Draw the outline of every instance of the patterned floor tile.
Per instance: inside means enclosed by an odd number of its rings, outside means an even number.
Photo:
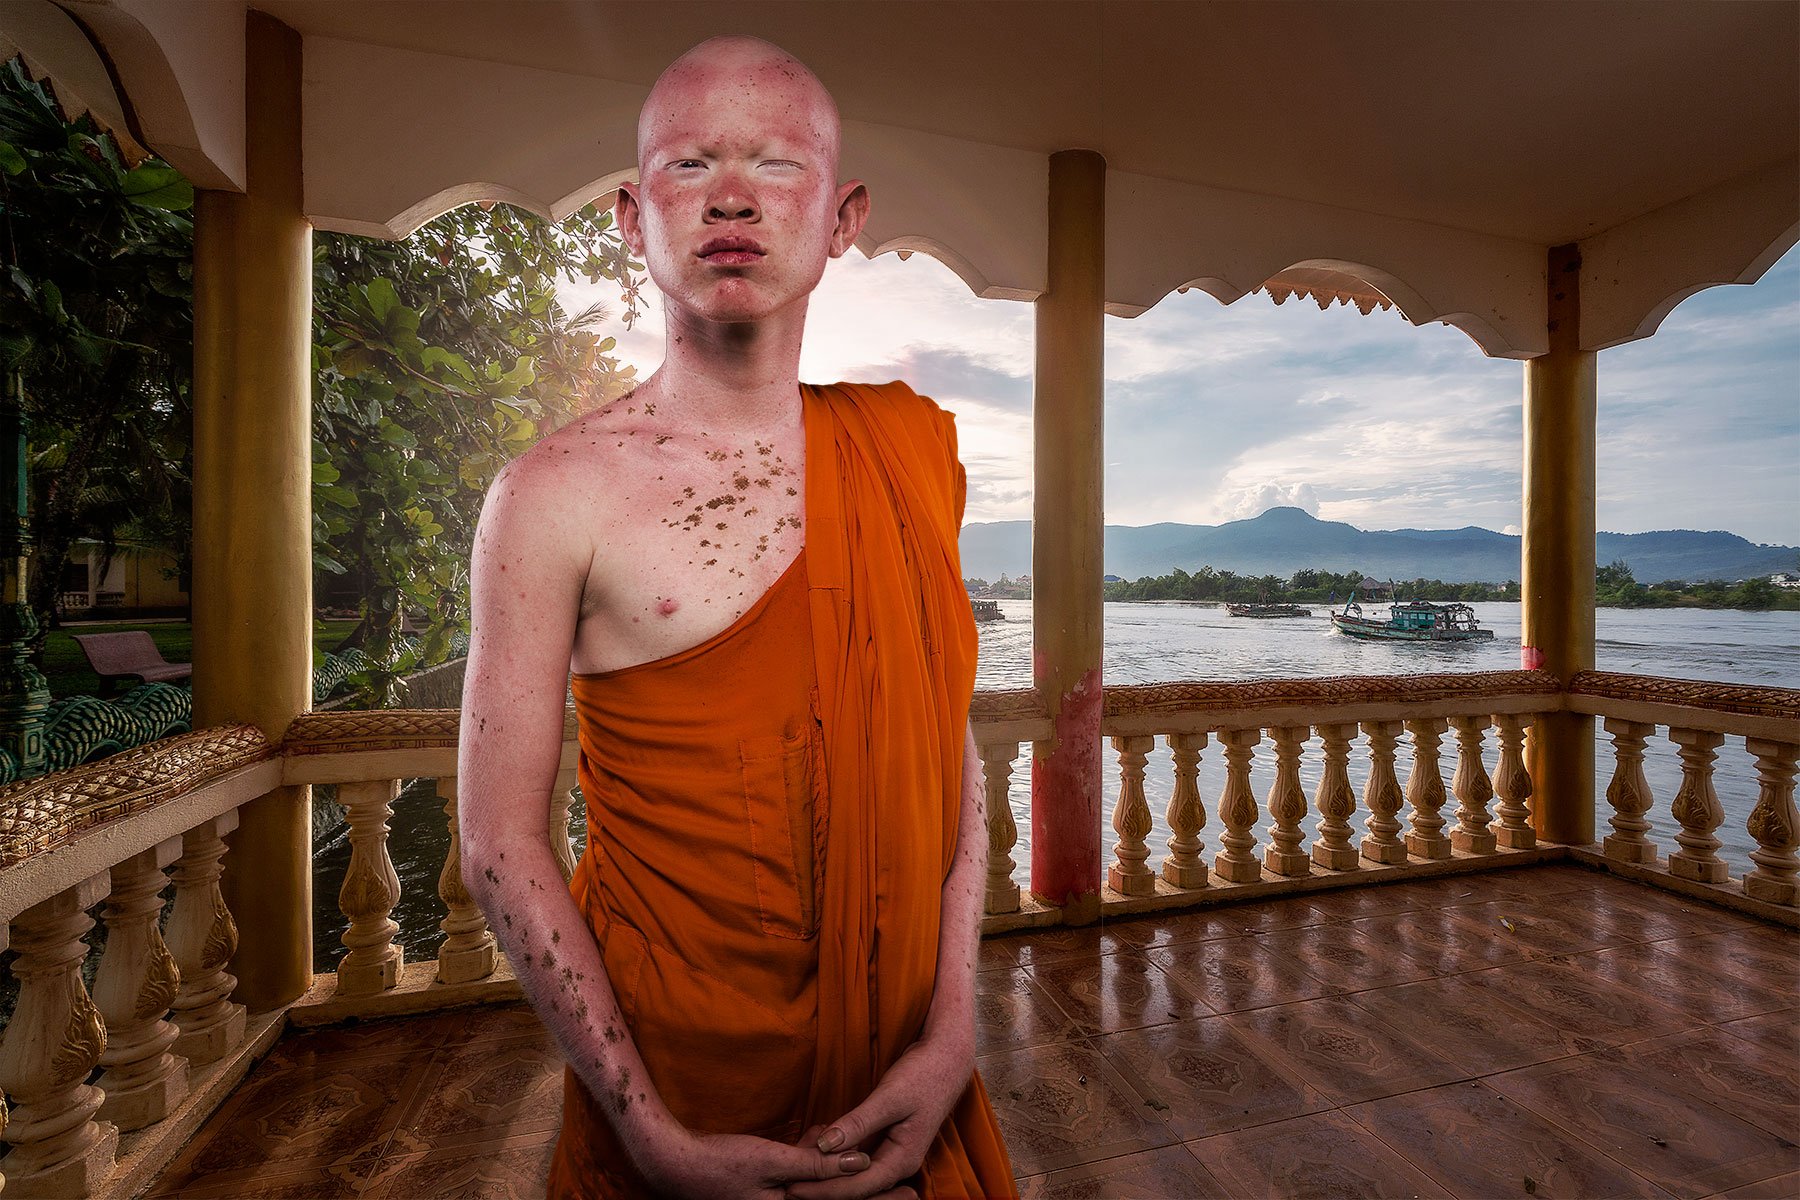
[[[1526,1011],[1500,1002],[1491,991],[1478,988],[1457,976],[1355,993],[1351,1001],[1387,1026],[1425,1044],[1469,1075],[1477,1076],[1552,1060],[1585,1048],[1565,1041],[1561,1030]]]
[[[1466,1081],[1357,1105],[1343,1111],[1453,1193],[1465,1197],[1535,1196],[1548,1200],[1639,1197],[1660,1200],[1669,1194],[1596,1150],[1572,1138],[1548,1122],[1477,1081]]]
[[[563,1059],[559,1049],[542,1033],[532,1036],[461,1041],[441,1048],[414,1100],[404,1112],[395,1135],[395,1146],[421,1150],[438,1150],[465,1144],[473,1139],[525,1134],[554,1134],[561,1122],[563,1094]]]
[[[1097,955],[1133,951],[1136,947],[1118,934],[1115,922],[1108,921],[1093,925],[1073,928],[1055,927],[1035,931],[1028,937],[1019,939],[1016,948],[1017,960],[1021,965],[1042,966],[1054,963],[1080,960]]]
[[[1728,1021],[1791,1007],[1797,997],[1794,979],[1784,988],[1745,979],[1726,965],[1710,961],[1705,947],[1696,947],[1692,938],[1676,938],[1608,949],[1581,956],[1578,970],[1610,984],[1651,992],[1662,1003],[1710,1022]]]
[[[548,1135],[529,1136],[462,1146],[452,1149],[395,1156],[365,1194],[372,1200],[496,1200],[538,1200],[544,1195],[556,1138],[554,1131]]]
[[[1800,1057],[1749,1053],[1744,1042],[1715,1026],[1651,1041],[1632,1044],[1622,1048],[1627,1061],[1636,1066],[1641,1074],[1664,1087],[1703,1102],[1709,1102],[1777,1136],[1793,1138],[1800,1134]]]
[[[1505,900],[1457,907],[1457,914],[1460,919],[1484,929],[1493,937],[1533,955],[1570,955],[1642,939],[1620,931],[1613,922],[1600,920],[1579,906],[1560,904],[1555,896],[1520,901]]]
[[[1225,904],[1172,913],[1157,914],[1112,923],[1113,932],[1122,941],[1142,949],[1241,936],[1254,932],[1323,923],[1326,918],[1303,899],[1294,898],[1289,900]]]
[[[1156,1025],[1208,1015],[1211,1011],[1179,982],[1140,953],[1095,956],[1032,968],[1032,978],[1086,1033],[1093,1034]]]
[[[1329,987],[1305,971],[1294,958],[1274,951],[1251,935],[1231,939],[1178,943],[1146,951],[1146,957],[1179,980],[1187,990],[1217,1012],[1232,1012],[1307,999],[1326,994]]]
[[[1349,1104],[1464,1078],[1465,1072],[1421,1043],[1405,1037],[1342,996],[1324,998],[1228,1016],[1234,1030],[1273,1052],[1276,1061],[1325,1095],[1335,1105]]]
[[[1534,962],[1468,973],[1459,977],[1494,994],[1495,998],[1526,1011],[1558,1027],[1566,1038],[1584,1038],[1588,1044],[1608,1045],[1663,1036],[1700,1024],[1699,1017],[1676,1012],[1641,994],[1587,975],[1580,968],[1580,957],[1566,963]]]
[[[1019,1180],[1022,1200],[1170,1200],[1177,1197],[1187,1200],[1236,1200],[1183,1146],[1172,1146],[1089,1163]]]
[[[1240,1035],[1225,1018],[1214,1017],[1172,1025],[1110,1034],[1097,1041],[1102,1052],[1136,1093],[1157,1111],[1183,1141],[1298,1116],[1331,1107],[1325,1096],[1282,1066],[1258,1041]]]
[[[1039,1174],[1173,1143],[1174,1135],[1109,1066],[1098,1050],[1085,1042],[1032,1047],[982,1056],[977,1064],[996,1113],[1017,1175]]]
[[[1292,958],[1304,971],[1334,990],[1346,992],[1358,991],[1388,983],[1404,983],[1429,977],[1434,973],[1410,959],[1396,955],[1361,932],[1352,924],[1340,923],[1258,933],[1255,938],[1274,953]]]
[[[1758,1045],[1768,1054],[1789,1062],[1800,1060],[1800,1010],[1791,1009],[1725,1023],[1717,1026],[1722,1030]]]
[[[1352,921],[1351,927],[1380,946],[1387,947],[1431,973],[1447,974],[1524,961],[1529,955],[1524,948],[1514,943],[1503,927],[1487,925],[1459,917],[1460,908],[1445,908],[1369,917]]]
[[[1800,1193],[1800,1173],[1791,1172],[1765,1180],[1739,1186],[1715,1195],[1715,1200],[1791,1200]]]
[[[1235,1199],[1267,1198],[1272,1200],[1386,1200],[1398,1197],[1448,1198],[1450,1194],[1373,1135],[1341,1113],[1330,1112],[1186,1143],[1187,1147]]]
[[[1759,1128],[1712,1105],[1670,1090],[1665,1081],[1646,1073],[1620,1050],[1611,1049],[1488,1077],[1485,1083],[1549,1122],[1676,1195],[1694,1198],[1800,1168],[1800,1145]]]
[[[1084,1029],[1035,982],[1029,968],[1015,968],[978,972],[975,999],[976,1049],[978,1054],[1071,1040],[1083,1035]]]

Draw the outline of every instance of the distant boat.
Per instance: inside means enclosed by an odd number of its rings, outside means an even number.
[[[1347,603],[1342,613],[1331,613],[1331,622],[1339,632],[1361,639],[1429,642],[1486,640],[1495,636],[1492,630],[1481,628],[1471,606],[1461,603],[1440,604],[1418,600],[1390,605],[1390,619],[1380,620],[1363,616],[1361,606],[1354,602]]]
[[[980,622],[1004,621],[1005,619],[996,600],[971,600],[974,620]]]
[[[1263,619],[1301,617],[1309,617],[1313,615],[1310,609],[1291,604],[1227,604],[1227,610],[1230,616]]]

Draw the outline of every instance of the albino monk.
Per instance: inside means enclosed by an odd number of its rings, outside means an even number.
[[[956,547],[966,488],[950,416],[902,384],[803,386],[796,375],[808,300],[828,260],[848,251],[871,209],[865,185],[837,180],[840,125],[832,97],[804,66],[766,41],[710,39],[674,62],[650,91],[638,127],[639,182],[619,189],[618,228],[665,296],[668,340],[665,363],[630,395],[548,437],[502,472],[487,497],[472,561],[474,627],[462,720],[460,812],[465,878],[566,1061],[564,1122],[548,1184],[552,1197],[838,1198],[1016,1196],[1008,1157],[974,1061],[973,986],[987,843],[979,775],[967,722],[977,646]],[[544,838],[572,672],[589,847],[567,889]]]

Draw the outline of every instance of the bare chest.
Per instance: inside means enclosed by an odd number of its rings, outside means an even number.
[[[570,666],[579,673],[598,673],[657,660],[702,643],[732,626],[777,582],[804,545],[805,525],[802,447],[755,441],[748,446],[681,445],[671,438],[616,470],[596,494],[595,546],[580,609]]]

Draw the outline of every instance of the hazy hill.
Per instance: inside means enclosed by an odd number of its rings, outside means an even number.
[[[1192,571],[1205,564],[1247,575],[1273,574],[1286,578],[1299,569],[1356,570],[1377,577],[1439,579],[1452,582],[1517,580],[1521,538],[1484,529],[1365,531],[1345,523],[1320,520],[1297,508],[1273,508],[1255,518],[1212,526],[1165,523],[1141,527],[1108,525],[1105,534],[1105,571],[1128,579],[1169,574],[1177,567]],[[1598,563],[1626,560],[1641,583],[1667,580],[1738,579],[1796,569],[1800,553],[1793,547],[1761,546],[1729,532],[1679,530],[1628,534],[1600,533],[1595,540]],[[964,575],[991,580],[1031,573],[1029,521],[967,524],[961,536]]]

